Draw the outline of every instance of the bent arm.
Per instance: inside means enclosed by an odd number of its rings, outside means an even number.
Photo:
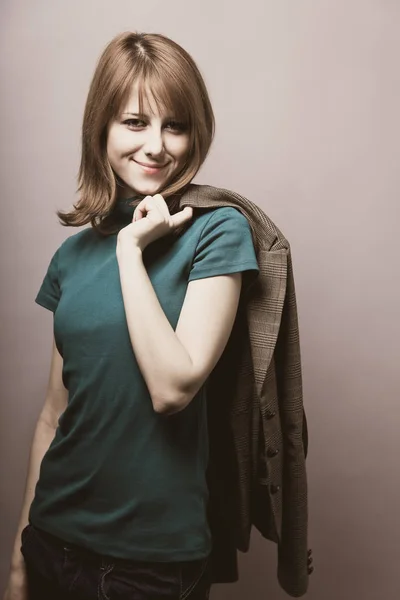
[[[21,543],[20,538],[22,531],[27,524],[30,507],[33,500],[36,484],[38,480],[41,462],[54,437],[59,417],[67,405],[68,393],[62,382],[62,358],[57,349],[53,337],[53,347],[49,379],[45,401],[37,422],[32,442],[29,459],[28,468],[21,512],[11,557],[11,571],[17,571],[24,567],[24,560],[20,550]]]
[[[119,261],[120,278],[127,324],[132,345],[139,367],[146,382],[152,401],[154,410],[159,413],[172,414],[185,408],[200,388],[220,358],[231,333],[239,302],[242,280],[241,272],[189,281],[184,302],[175,332],[161,306],[144,265],[141,250],[134,248],[121,254]]]

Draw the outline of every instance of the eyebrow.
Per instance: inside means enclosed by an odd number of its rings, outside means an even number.
[[[149,118],[148,115],[147,115],[143,113],[136,113],[126,112],[121,114],[125,115],[129,115],[134,116],[141,118]],[[165,120],[176,119],[176,117],[172,115],[171,115],[164,117]]]

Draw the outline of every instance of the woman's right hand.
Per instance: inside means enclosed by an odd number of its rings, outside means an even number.
[[[29,600],[26,569],[22,564],[17,570],[13,570],[10,574],[8,582],[3,598],[3,600]]]

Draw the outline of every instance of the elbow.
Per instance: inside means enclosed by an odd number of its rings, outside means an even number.
[[[192,377],[188,377],[184,379],[182,378],[178,381],[175,380],[169,387],[164,385],[162,390],[155,391],[151,394],[153,407],[155,412],[167,416],[172,415],[185,409],[190,403],[200,388],[199,382]]]
[[[176,393],[170,396],[163,395],[163,396],[152,397],[152,402],[154,411],[158,414],[165,416],[169,416],[177,413],[183,410],[190,402],[191,398],[186,395]]]
[[[154,413],[155,412],[160,415],[165,416],[170,416],[178,412],[183,409],[181,408],[176,405],[168,404],[163,404],[155,403],[153,402]]]

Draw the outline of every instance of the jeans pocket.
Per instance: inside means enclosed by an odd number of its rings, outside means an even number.
[[[51,535],[38,529],[34,526],[29,524],[21,533],[21,551],[28,566],[42,576],[50,580],[57,576],[61,572],[64,560],[64,550],[61,544],[54,543]]]
[[[181,563],[180,576],[180,600],[192,600],[202,600],[208,598],[208,592],[211,585],[211,580],[209,576],[210,556],[203,559],[192,561],[186,561]]]
[[[63,556],[61,572],[62,576],[63,585],[67,588],[68,592],[73,592],[77,584],[78,580],[81,576],[84,569],[84,564],[81,559],[67,543],[63,547]],[[61,560],[60,563],[61,566]]]
[[[148,598],[160,600],[180,599],[181,581],[180,577],[181,571],[181,562],[159,562],[132,560],[123,561],[114,558],[111,563],[106,563],[99,584],[99,598],[106,599]]]
[[[36,582],[40,581],[42,585],[50,585],[55,586],[69,593],[73,591],[80,576],[82,571],[82,563],[69,545],[62,540],[55,537],[29,524],[21,533],[21,538],[22,544],[21,549],[31,580]],[[35,595],[32,598],[40,598],[39,592]]]

